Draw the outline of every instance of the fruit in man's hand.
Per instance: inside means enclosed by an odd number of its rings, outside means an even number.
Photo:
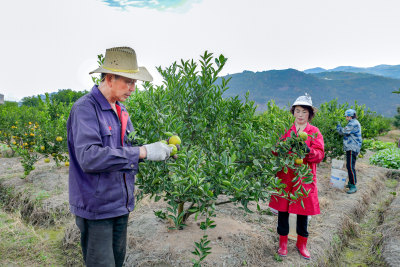
[[[178,144],[179,145],[181,144],[181,140],[179,136],[175,135],[174,135],[170,137],[168,141],[170,145],[171,144],[176,145]]]
[[[177,152],[178,151],[177,147],[173,144],[169,144],[168,146],[172,147],[172,152],[171,150],[170,156],[174,156]]]
[[[303,132],[300,132],[299,135],[303,141],[306,141],[308,137],[307,133]]]
[[[44,161],[45,163],[49,163],[50,161],[50,159],[49,158],[45,158]]]
[[[303,159],[297,158],[295,160],[295,164],[299,165],[303,164]]]

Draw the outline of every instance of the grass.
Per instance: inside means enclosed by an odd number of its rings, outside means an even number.
[[[65,261],[61,248],[61,242],[64,231],[60,228],[56,228],[36,229],[31,226],[25,225],[20,218],[19,214],[15,213],[9,214],[0,209],[0,266],[55,266],[63,266]]]

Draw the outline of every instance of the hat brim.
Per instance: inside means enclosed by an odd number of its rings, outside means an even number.
[[[292,106],[292,107],[297,106],[308,106],[312,108],[315,114],[318,110],[319,109],[313,106],[311,106],[307,103],[303,102],[296,102],[298,103],[294,103]]]
[[[117,75],[132,79],[143,81],[149,81],[149,82],[153,81],[153,77],[151,75],[145,67],[139,67],[139,71],[135,73],[119,72],[114,71],[106,69],[102,67],[100,67],[95,70],[90,72],[89,74],[98,73],[114,74]]]

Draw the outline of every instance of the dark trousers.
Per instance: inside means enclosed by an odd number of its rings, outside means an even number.
[[[289,234],[289,213],[287,212],[280,212],[279,210],[278,215],[278,224],[277,231],[279,235],[285,236]],[[307,229],[308,223],[308,216],[306,215],[297,215],[296,230],[297,234],[303,237],[307,238],[309,234],[308,233]]]
[[[356,185],[357,181],[356,174],[355,165],[358,154],[357,152],[351,151],[346,151],[346,165],[348,172],[349,183],[353,185]]]
[[[113,266],[119,267],[123,265],[126,251],[127,229],[129,214],[113,218],[97,220],[89,220],[76,216],[76,223],[81,233],[81,244],[84,262],[86,266],[90,267],[94,266],[115,267]]]

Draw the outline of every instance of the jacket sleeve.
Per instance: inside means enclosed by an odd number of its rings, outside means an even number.
[[[108,146],[103,147],[101,132],[95,109],[89,104],[83,104],[75,107],[71,112],[71,122],[69,131],[72,132],[72,145],[78,162],[84,172],[93,173],[119,171],[123,171],[127,172],[132,171],[137,172],[138,168],[139,154],[139,147],[127,147],[112,148]]]
[[[323,137],[319,130],[317,128],[317,134],[315,138],[311,140],[309,144],[308,145],[310,149],[310,152],[307,154],[306,159],[309,162],[313,163],[317,163],[321,162],[324,158],[325,154],[324,153],[324,142]]]
[[[356,131],[356,125],[351,123],[348,123],[344,128],[342,127],[337,127],[337,132],[341,135],[349,135],[354,132]]]

